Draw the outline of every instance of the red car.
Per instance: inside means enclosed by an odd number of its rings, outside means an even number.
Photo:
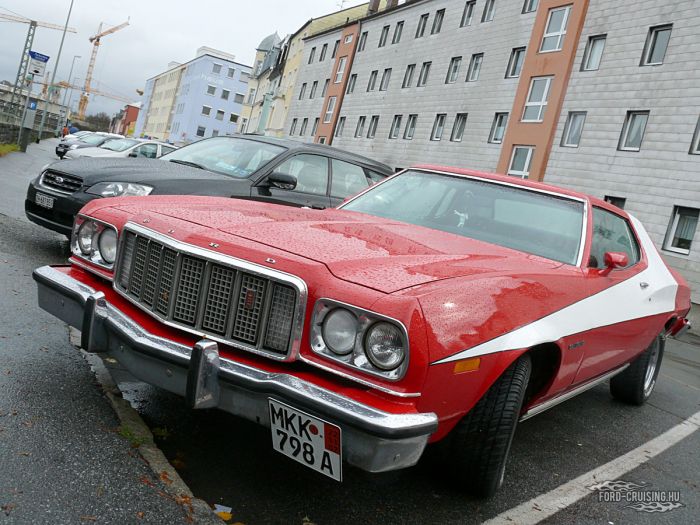
[[[185,396],[192,408],[216,407],[270,427],[273,449],[339,481],[345,462],[376,473],[415,465],[427,444],[446,440],[449,462],[465,489],[482,496],[491,496],[502,483],[508,452],[517,423],[608,379],[613,397],[638,405],[648,399],[657,380],[666,338],[688,328],[689,288],[681,277],[665,265],[639,220],[606,202],[553,186],[461,169],[423,166],[406,170],[364,191],[337,209],[318,210],[209,197],[135,197],[93,200],[82,210],[73,229],[71,266],[38,268],[34,273],[41,307],[82,331],[83,349],[107,353],[139,379]]]

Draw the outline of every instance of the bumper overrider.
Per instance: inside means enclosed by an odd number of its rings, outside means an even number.
[[[216,408],[270,427],[269,398],[288,404],[341,427],[343,433],[342,454],[345,461],[369,472],[381,472],[413,466],[421,456],[429,437],[438,428],[437,416],[433,413],[389,413],[351,399],[289,374],[272,373],[219,357],[217,342],[204,339],[190,347],[147,332],[136,322],[107,301],[104,294],[50,266],[35,269],[32,275],[38,286],[38,301],[41,308],[81,331],[81,347],[88,352],[105,352],[115,358],[133,375],[139,379],[185,397],[191,408]]]

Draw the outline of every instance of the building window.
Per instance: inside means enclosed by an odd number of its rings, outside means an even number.
[[[315,118],[314,123],[312,129],[311,135],[314,136],[316,135],[318,129],[319,121],[319,117]]]
[[[212,85],[208,85],[207,88],[207,95],[215,95],[216,89],[216,87]]]
[[[694,236],[696,232],[700,210],[694,208],[675,206],[666,238],[664,244],[665,250],[683,254],[689,254]]]
[[[584,54],[581,66],[581,71],[591,71],[599,69],[606,41],[606,35],[598,35],[589,37]]]
[[[525,57],[526,49],[525,47],[520,47],[516,48],[513,48],[510,57],[505,76],[505,78],[515,78],[519,77]]]
[[[476,2],[476,0],[470,0],[465,3],[465,5],[460,23],[460,27],[464,27],[469,26],[472,24],[473,15]]]
[[[343,132],[346,120],[346,116],[341,116],[343,117],[340,117],[336,126],[335,135],[335,137],[341,137]]]
[[[568,115],[562,138],[561,146],[566,147],[578,147],[585,121],[586,116],[586,112],[577,112],[571,111]]]
[[[523,122],[542,122],[544,113],[547,105],[552,77],[532,77],[529,91],[522,119]]]
[[[404,25],[404,21],[401,21],[396,24],[392,40],[392,44],[396,44],[399,43],[401,38]]]
[[[333,49],[331,58],[333,59],[336,57],[338,49],[340,44],[340,40],[336,40],[334,44],[334,48]]]
[[[230,95],[230,91],[225,89],[222,89],[221,98],[225,100],[228,100]]]
[[[538,0],[525,0],[523,6],[522,13],[524,14],[536,11],[538,6]]]
[[[394,115],[389,135],[389,139],[397,139],[399,136],[402,120],[402,115]]]
[[[222,65],[220,64],[213,64],[212,69],[212,74],[214,74],[219,75],[221,71],[222,67]]]
[[[304,98],[306,90],[307,84],[308,83],[303,83],[301,87],[299,95],[298,100],[302,100]]]
[[[249,90],[247,104],[250,105],[254,102],[256,94],[256,89],[254,88],[250,88]]]
[[[666,25],[651,27],[648,34],[645,45],[642,58],[641,65],[662,65],[670,39],[672,28],[672,24]]]
[[[244,103],[245,95],[241,93],[236,93],[234,97],[234,103],[238,104],[242,104]]]
[[[494,120],[491,129],[488,141],[489,143],[500,144],[502,143],[505,134],[508,117],[508,113],[495,113]]]
[[[225,113],[223,110],[217,110],[215,118],[218,120],[223,121],[223,120]]]
[[[403,138],[407,140],[411,140],[414,136],[416,126],[417,122],[417,114],[409,114],[407,120],[406,126],[404,132]]]
[[[349,79],[347,88],[346,93],[349,94],[353,93],[355,86],[357,78],[357,74],[352,74]]]
[[[365,48],[368,35],[368,34],[367,30],[361,34],[358,46],[357,52],[362,52]]]
[[[231,113],[230,116],[229,121],[232,123],[237,123],[240,116],[234,113]]]
[[[200,137],[204,137],[206,132],[206,128],[202,126],[198,126],[196,133],[196,136]]]
[[[298,121],[297,117],[296,119],[295,117],[292,121],[290,129],[290,136],[293,136],[295,133]]]
[[[423,62],[417,83],[417,87],[421,87],[426,85],[428,80],[429,75],[432,62]]]
[[[532,157],[534,151],[534,147],[530,146],[514,146],[508,172],[508,175],[516,176],[524,179],[529,177],[529,175]]]
[[[382,28],[382,30],[380,36],[378,47],[380,48],[385,46],[386,44],[390,28],[390,27],[391,26],[387,25]]]
[[[308,125],[308,118],[304,118],[302,121],[302,122],[299,135],[302,136],[303,136],[307,133],[306,132]]]
[[[239,127],[241,133],[245,133],[247,129],[248,120],[247,118],[243,118],[240,126]]]
[[[483,59],[484,55],[483,53],[480,53],[472,55],[467,75],[466,82],[473,82],[478,80]]]
[[[626,151],[638,151],[640,150],[649,116],[649,111],[628,111],[626,117],[624,125],[621,134],[618,149]]]
[[[336,84],[341,82],[343,78],[346,66],[347,61],[347,57],[341,57],[339,61],[337,70],[335,75],[334,82]]]
[[[695,155],[700,155],[700,118],[699,118],[691,144],[690,148],[689,153]]]
[[[233,78],[235,73],[235,68],[229,67],[227,73],[227,77],[229,78]]]
[[[365,116],[360,116],[358,120],[357,127],[356,125],[355,137],[361,137],[363,134],[366,118]]]
[[[211,110],[212,108],[209,106],[202,106],[201,114],[205,116],[210,116]]]
[[[326,137],[319,137],[319,139],[318,143],[321,144],[326,144]]]
[[[323,62],[325,59],[327,53],[328,45],[326,42],[322,47],[321,50],[319,58],[319,62]]]
[[[431,31],[431,34],[438,34],[441,30],[442,24],[444,19],[445,9],[441,9],[436,11]]]
[[[367,87],[367,92],[372,91],[375,89],[376,85],[376,81],[378,74],[378,70],[373,70],[370,74],[370,75]]]
[[[322,91],[322,95],[321,93],[322,98],[325,98],[327,91],[329,85],[330,79],[326,79],[324,82],[324,85]]]
[[[315,57],[316,47],[312,47],[310,53],[308,61],[308,64],[311,64],[313,61]]]
[[[418,24],[417,29],[415,36],[415,38],[419,38],[424,36],[427,24],[429,17],[429,13],[427,13],[420,16]]]
[[[219,130],[215,129],[212,132],[212,137],[217,137],[219,134]]]
[[[371,139],[375,138],[379,120],[379,116],[374,114],[371,118],[370,123],[368,128],[367,139]]]
[[[561,50],[566,33],[569,15],[571,10],[571,6],[556,8],[549,10],[548,18],[545,31],[539,52],[552,52]]]
[[[402,85],[402,88],[406,88],[411,86],[415,69],[416,64],[409,64],[406,69]]]
[[[445,82],[447,84],[455,83],[458,77],[459,70],[461,65],[462,57],[453,57],[450,62],[450,63],[446,77]]]
[[[391,76],[392,68],[388,68],[384,70],[380,84],[379,90],[382,91],[386,91],[388,88]]]
[[[349,34],[345,36],[344,43],[347,44],[351,43],[353,40],[353,35],[351,34]]]
[[[464,132],[466,125],[468,114],[466,113],[457,113],[451,134],[450,141],[455,142],[461,142],[463,137]]]
[[[481,23],[493,21],[495,12],[495,0],[486,0],[486,2],[482,14]]]
[[[605,202],[607,202],[621,209],[624,209],[626,202],[626,198],[606,195],[604,198]]]
[[[315,97],[318,85],[318,81],[314,81],[311,88],[310,93],[309,99],[313,99]]]
[[[330,123],[332,118],[333,113],[335,108],[337,98],[334,95],[333,97],[329,97],[327,106],[323,121],[325,123]]]
[[[437,114],[435,119],[430,138],[431,141],[439,141],[441,140],[444,129],[446,114]]]

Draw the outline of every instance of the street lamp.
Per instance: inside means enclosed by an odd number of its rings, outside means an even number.
[[[66,112],[65,118],[64,119],[64,123],[67,123],[68,114],[68,110],[66,106],[66,99],[69,89],[72,95],[72,74],[74,67],[76,59],[80,59],[82,57],[76,54],[73,58],[68,78],[68,83],[70,87],[64,91],[64,94],[61,106],[62,105]],[[62,126],[59,119],[57,126],[57,132],[60,132]]]

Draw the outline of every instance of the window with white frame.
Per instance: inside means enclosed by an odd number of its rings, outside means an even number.
[[[243,104],[245,99],[245,95],[242,93],[236,93],[234,96],[234,103],[239,104]]]
[[[473,82],[478,80],[481,68],[483,61],[484,53],[478,53],[472,55],[466,79],[467,82]]]
[[[446,85],[447,84],[455,83],[458,77],[459,70],[461,65],[462,57],[460,56],[458,57],[454,57],[451,59],[445,81]]]
[[[586,117],[586,112],[580,111],[573,111],[569,112],[562,137],[561,146],[566,147],[578,147],[580,142],[581,137]]]
[[[347,87],[346,94],[350,94],[354,91],[357,78],[357,74],[352,74],[349,79]]]
[[[227,77],[229,78],[233,78],[235,73],[235,68],[231,67],[228,67],[227,73]]]
[[[430,138],[431,141],[440,141],[443,135],[446,116],[446,114],[437,114],[435,119]]]
[[[403,115],[394,115],[388,139],[397,139],[399,136],[402,120]]]
[[[388,88],[390,81],[392,70],[391,68],[388,68],[384,70],[380,84],[379,91],[386,91]]]
[[[240,116],[234,113],[231,113],[230,116],[229,121],[232,123],[237,123]]]
[[[672,28],[672,24],[650,27],[643,53],[642,60],[640,65],[659,65],[663,64],[667,48],[670,40]]]
[[[225,100],[228,100],[230,95],[230,90],[224,89],[222,89],[221,98]]]
[[[415,38],[419,38],[424,36],[428,21],[429,17],[429,13],[426,13],[420,16],[415,36]]]
[[[215,129],[212,132],[212,137],[216,137],[219,136],[219,130]]]
[[[239,127],[240,133],[245,133],[247,130],[248,119],[246,118],[242,118],[241,121],[241,123]]]
[[[295,117],[292,121],[290,128],[290,133],[289,131],[290,136],[293,136],[295,134],[298,121],[297,117],[296,119]]]
[[[367,87],[367,92],[375,90],[376,86],[376,82],[378,74],[378,70],[373,70],[370,74],[370,75]]]
[[[316,117],[312,128],[311,136],[315,136],[317,132],[319,123],[319,117]]]
[[[324,98],[326,96],[330,80],[331,79],[325,79],[323,89],[322,87],[322,92],[321,97]]]
[[[216,120],[224,121],[223,120],[225,113],[223,110],[217,110],[215,117]]]
[[[404,132],[403,138],[407,140],[411,140],[414,136],[416,126],[417,122],[417,114],[409,114],[407,120],[406,126]]]
[[[327,53],[328,45],[327,43],[324,43],[321,49],[320,55],[319,58],[319,62],[323,62],[325,59]]]
[[[548,99],[551,83],[553,77],[532,77],[522,119],[523,122],[542,122]]]
[[[358,45],[357,52],[362,52],[365,48],[368,35],[367,31],[363,32],[362,31]]]
[[[599,69],[606,41],[606,35],[597,35],[589,37],[586,47],[581,67],[581,71],[593,71]]]
[[[307,133],[306,132],[308,125],[308,118],[304,118],[302,121],[302,122],[299,135],[302,136],[303,136]]]
[[[324,136],[320,137],[319,138],[318,143],[321,144],[326,144],[326,137]]]
[[[540,49],[540,53],[553,52],[558,51],[562,49],[564,38],[566,34],[569,16],[571,10],[571,6],[566,6],[549,9],[548,18]]]
[[[461,142],[462,140],[467,121],[468,113],[457,113],[452,130],[450,141],[455,142]]]
[[[426,85],[428,80],[432,62],[423,62],[419,75],[417,83],[417,87],[421,87]]]
[[[216,74],[216,75],[220,74],[222,67],[222,66],[223,65],[214,63],[212,66],[212,74]]]
[[[386,44],[390,28],[390,27],[391,26],[387,25],[382,28],[378,45],[379,48],[384,47]]]
[[[379,116],[377,115],[373,115],[370,120],[370,123],[368,128],[367,139],[371,139],[375,138],[379,120]]]
[[[314,97],[315,97],[318,85],[318,81],[314,81],[311,88],[310,93],[309,99],[314,99]]]
[[[344,43],[347,44],[351,43],[353,40],[353,35],[351,34],[349,34],[345,36]]]
[[[431,34],[438,34],[441,30],[442,25],[444,18],[445,13],[445,9],[441,9],[436,11],[431,31]]]
[[[496,112],[494,118],[494,119],[489,136],[488,143],[501,144],[503,140],[505,133],[509,114],[506,112]]]
[[[465,3],[465,5],[460,23],[460,27],[466,27],[472,24],[473,17],[476,0],[470,0]]]
[[[412,82],[414,73],[415,71],[416,64],[409,64],[406,69],[405,74],[403,79],[402,88],[412,87],[411,86]]]
[[[314,61],[316,49],[316,47],[312,47],[312,48],[310,51],[308,62],[308,64],[310,64]]]
[[[331,57],[333,59],[336,57],[338,49],[340,44],[340,40],[336,40],[334,44],[334,46]]]
[[[539,0],[525,0],[523,6],[522,13],[524,14],[536,11],[538,6]]]
[[[529,177],[531,162],[535,147],[531,146],[524,146],[518,145],[513,147],[513,149],[509,167],[507,174],[525,179]]]
[[[512,48],[510,57],[505,76],[505,78],[515,78],[519,77],[523,64],[526,52],[526,48],[524,47]]]
[[[355,137],[361,137],[363,134],[366,118],[365,116],[359,116],[358,120],[355,133]]]
[[[202,106],[201,114],[205,116],[210,116],[212,107],[204,105],[206,106]]]
[[[196,136],[200,137],[204,137],[206,132],[206,128],[202,126],[198,126],[196,133]]]
[[[330,123],[332,119],[333,114],[336,105],[337,97],[333,96],[334,97],[329,97],[323,121],[325,123]]]
[[[216,86],[210,85],[208,85],[207,88],[207,95],[215,95],[216,90]]]
[[[298,99],[301,100],[304,98],[307,86],[307,83],[302,83]]]
[[[640,151],[650,111],[628,111],[626,117],[621,134],[618,147],[619,150],[628,151]]]
[[[486,0],[486,2],[482,14],[481,23],[493,21],[495,12],[495,0]]]
[[[695,155],[700,155],[700,119],[699,117],[695,130],[691,144],[690,148],[689,153]]]
[[[674,206],[673,213],[663,247],[665,250],[682,254],[689,254],[697,230],[698,220],[700,213],[700,209],[680,206]]]
[[[345,126],[346,118],[347,117],[343,116],[338,119],[335,132],[335,137],[341,137]]]
[[[341,57],[339,60],[338,65],[335,76],[334,80],[334,84],[341,83],[343,78],[347,62],[347,57]]]
[[[404,21],[399,21],[401,22],[397,22],[392,39],[392,44],[396,44],[399,43],[401,38],[404,25]]]

